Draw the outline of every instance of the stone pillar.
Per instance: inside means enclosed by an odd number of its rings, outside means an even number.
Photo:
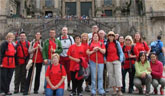
[[[5,38],[2,38],[4,34],[7,30],[6,31],[7,27],[7,16],[9,13],[9,9],[8,4],[9,6],[9,0],[0,0],[0,40]]]
[[[116,0],[116,16],[121,16],[121,13],[120,6],[121,8],[120,4],[120,0]]]
[[[26,17],[27,13],[26,15],[25,3],[25,0],[20,0],[21,5],[20,6],[20,14],[24,17]]]
[[[76,8],[76,12],[78,17],[82,16],[81,15],[80,8],[80,0],[77,0],[76,4],[77,2],[76,6],[77,4]]]
[[[40,4],[41,0],[36,0],[36,8],[39,9],[40,9],[40,6],[41,2]]]
[[[102,4],[101,6],[102,2],[101,0],[96,0],[95,4],[96,8],[96,17],[101,17],[102,13]]]

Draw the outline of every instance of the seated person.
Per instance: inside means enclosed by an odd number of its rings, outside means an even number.
[[[162,78],[163,72],[163,64],[158,60],[157,59],[156,53],[151,53],[150,56],[150,60],[151,58],[150,64],[152,72],[151,71],[152,79],[152,84],[154,88],[154,93],[157,94],[158,93],[157,88],[159,84],[161,85],[160,90],[160,94],[163,95],[164,95],[163,88],[164,90],[165,82],[165,78]]]
[[[151,70],[149,61],[147,59],[146,53],[143,51],[142,50],[139,54],[138,60],[136,61],[135,66],[136,73],[135,74],[134,83],[135,87],[139,90],[139,94],[143,94],[143,89],[142,85],[146,85],[146,96],[149,96],[151,83],[152,79],[152,76],[149,74],[151,74]]]

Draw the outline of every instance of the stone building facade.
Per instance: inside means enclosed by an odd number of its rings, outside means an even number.
[[[145,37],[148,42],[149,42],[155,39],[157,35],[161,34],[164,42],[165,40],[165,5],[165,0],[0,0],[0,34],[6,33],[9,26],[8,20],[9,22],[10,20],[10,25],[14,24],[16,25],[15,21],[11,22],[11,17],[21,17],[17,23],[20,25],[24,24],[26,26],[27,22],[25,23],[23,19],[24,18],[30,18],[29,22],[34,22],[34,26],[38,25],[44,21],[37,17],[41,17],[49,16],[53,17],[60,16],[58,17],[74,16],[80,18],[78,17],[84,16],[84,15],[89,17],[97,23],[102,23],[112,27],[113,30],[117,33],[124,35],[130,33],[128,34],[133,34],[138,31]],[[36,18],[36,20],[32,19]]]

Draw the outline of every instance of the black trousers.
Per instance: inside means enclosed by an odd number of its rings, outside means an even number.
[[[21,92],[24,92],[25,91],[26,77],[26,64],[20,64],[16,66],[15,73],[15,81],[14,79],[15,89],[14,90],[19,92],[19,88],[21,85]]]
[[[79,80],[78,80],[75,78],[76,72],[71,71],[71,75],[72,85],[72,92],[76,93],[76,89],[77,91],[77,93],[81,93],[82,89],[82,87],[83,79]]]
[[[15,68],[2,68],[0,69],[1,73],[1,77],[0,80],[1,78],[0,82],[1,84],[0,83],[1,92],[9,93],[7,92],[9,92],[11,80],[13,75],[14,69]]]
[[[34,91],[38,91],[39,90],[39,86],[40,86],[40,74],[41,74],[41,69],[42,69],[42,63],[36,63],[35,66],[36,67],[35,83],[34,83]],[[25,91],[28,92],[29,89],[29,86],[30,86],[31,76],[32,76],[33,65],[34,66],[34,64],[32,65],[32,67],[29,69],[28,75],[26,79],[26,90]],[[33,77],[34,78],[34,77]],[[33,80],[34,80],[34,79]]]
[[[129,90],[133,90],[133,88],[134,84],[133,84],[135,72],[135,67],[133,65],[130,71],[130,68],[126,69],[122,69],[122,77],[123,87],[121,88],[125,89],[125,80],[126,74],[128,71],[129,75]]]

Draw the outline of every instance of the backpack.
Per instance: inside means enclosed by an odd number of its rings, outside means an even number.
[[[71,39],[71,36],[69,34],[68,36],[72,46],[73,43]],[[62,39],[60,35],[59,39],[61,42]],[[68,39],[68,38],[67,37],[67,39]]]
[[[135,55],[134,52],[134,45],[132,45],[131,48],[130,53],[134,55]],[[122,50],[124,51],[122,52],[129,54],[128,51],[125,51],[125,47],[127,46],[124,45]],[[136,60],[136,58],[131,58],[132,60]],[[126,60],[127,60],[127,59],[126,58]]]
[[[160,46],[159,42],[161,41],[155,41],[150,44],[151,48],[151,52],[153,52],[157,54],[155,55],[159,55],[162,51],[160,47]]]

